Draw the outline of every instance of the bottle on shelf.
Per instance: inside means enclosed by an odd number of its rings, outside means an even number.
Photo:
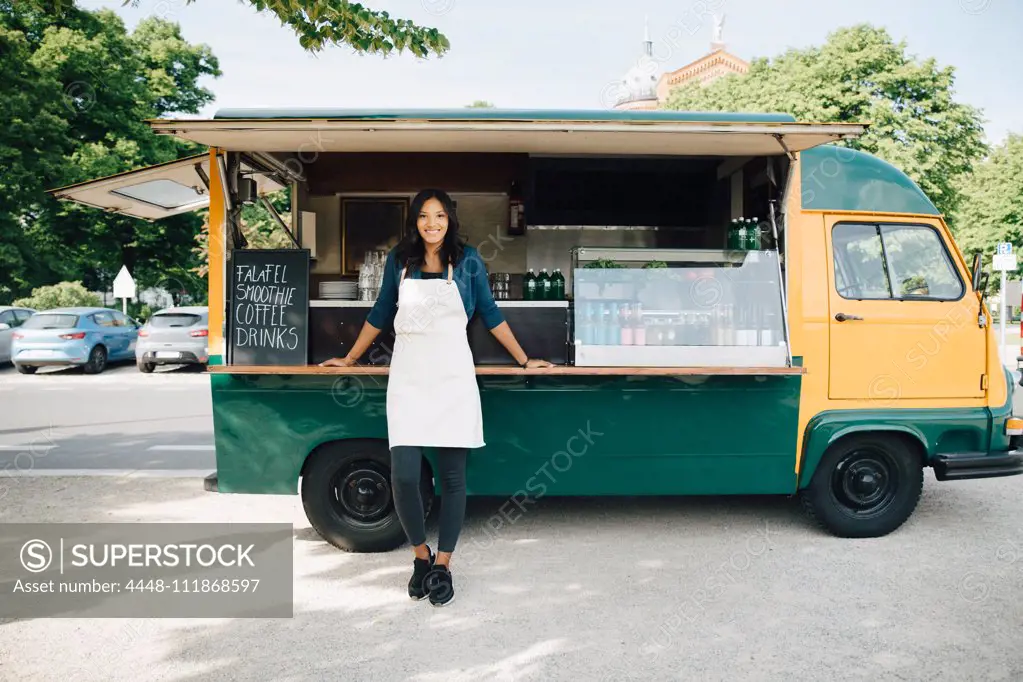
[[[546,268],[543,268],[536,280],[537,288],[537,295],[536,300],[550,300],[551,282],[550,276]]]
[[[595,341],[595,326],[594,303],[586,303],[582,310],[579,334],[579,340],[581,345],[594,345]]]
[[[561,272],[560,268],[556,268],[551,278],[551,300],[565,300],[565,277]]]
[[[537,277],[533,270],[534,269],[529,269],[523,279],[523,298],[526,300],[537,300]]]
[[[645,346],[647,342],[646,328],[642,312],[642,303],[637,303],[634,308],[633,313],[633,344],[639,346]]]
[[[620,331],[620,341],[621,345],[634,345],[634,328],[632,322],[631,306],[626,303],[621,306],[619,315]]]
[[[759,224],[758,218],[754,216],[752,224],[747,229],[747,242],[745,246],[745,250],[758,251],[761,247],[761,242],[762,230]]]

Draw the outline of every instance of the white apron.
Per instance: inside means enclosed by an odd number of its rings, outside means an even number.
[[[389,446],[454,447],[479,448],[484,446],[481,404],[473,360],[467,336],[468,321],[458,287],[452,280],[453,268],[449,263],[447,279],[406,279],[403,268],[399,284],[398,307],[394,322],[395,346],[390,365],[386,401]]]

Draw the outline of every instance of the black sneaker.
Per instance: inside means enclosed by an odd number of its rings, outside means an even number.
[[[408,584],[408,592],[410,597],[414,600],[422,600],[428,595],[429,591],[425,584],[425,580],[433,567],[436,557],[432,551],[428,546],[429,559],[425,560],[417,558],[414,559],[414,569],[413,574]]]
[[[451,603],[454,598],[454,592],[452,576],[449,570],[446,566],[438,564],[434,566],[427,575],[425,581],[425,585],[428,592],[431,604],[436,607],[445,606]]]

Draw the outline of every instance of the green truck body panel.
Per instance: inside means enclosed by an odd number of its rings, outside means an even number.
[[[228,120],[313,119],[354,120],[494,120],[528,122],[579,121],[606,122],[648,122],[652,121],[673,122],[747,123],[796,123],[796,118],[789,114],[777,113],[710,112],[695,112],[660,110],[654,111],[619,111],[609,110],[472,108],[450,109],[385,109],[315,108],[237,108],[217,110],[213,119]]]
[[[938,210],[916,183],[896,167],[868,153],[841,146],[828,144],[800,151],[801,190],[802,206],[805,210],[851,211],[939,215]]]
[[[826,449],[839,439],[858,432],[899,431],[921,444],[927,464],[937,455],[960,453],[1002,453],[1010,448],[1003,424],[1012,414],[1012,377],[1006,372],[1010,388],[1007,403],[997,408],[834,410],[817,414],[806,427],[800,476],[794,475],[800,376],[709,376],[687,377],[627,376],[479,376],[487,446],[470,454],[466,485],[470,495],[661,495],[789,494],[807,486]],[[322,444],[353,439],[376,439],[386,443],[386,376],[278,375],[238,375],[211,374],[219,491],[223,492],[293,494],[306,457]]]
[[[706,376],[684,377],[636,376],[481,376],[479,380],[487,446],[470,453],[467,477],[469,495],[522,495],[791,494],[796,487],[795,460],[800,376]],[[211,374],[219,491],[225,492],[294,494],[305,457],[320,445],[331,441],[370,438],[386,442],[386,376],[276,375]]]

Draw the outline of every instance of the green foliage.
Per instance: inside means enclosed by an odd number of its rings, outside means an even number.
[[[601,258],[586,264],[583,269],[620,269],[625,267],[613,259],[607,258]]]
[[[402,52],[406,49],[418,57],[426,57],[432,53],[442,56],[450,47],[449,40],[435,29],[422,27],[408,20],[393,18],[385,11],[371,10],[358,3],[333,0],[244,0],[258,10],[275,16],[283,26],[294,31],[302,47],[309,52],[318,52],[328,45],[347,45],[359,53],[388,55],[393,52]],[[141,0],[124,0],[124,5],[138,6]],[[192,4],[196,0],[186,0],[186,4]]]
[[[294,248],[294,243],[291,238],[261,204],[243,206],[240,217],[240,229],[246,241],[245,248],[256,249],[279,249]],[[208,273],[209,256],[208,251],[209,226],[208,213],[204,213],[204,224],[195,238],[192,252],[200,263],[191,271],[204,279]],[[266,196],[271,204],[278,213],[285,224],[290,224],[290,187]]]
[[[1003,143],[994,148],[989,156],[977,165],[973,172],[962,178],[961,189],[964,198],[954,217],[954,225],[957,242],[970,260],[975,251],[983,251],[985,264],[990,265],[997,242],[1011,242],[1016,250],[1023,249],[1023,136],[1011,133]]]
[[[488,101],[484,100],[476,100],[471,104],[466,106],[466,108],[495,108],[494,104]]]
[[[775,59],[754,59],[747,74],[728,76],[703,87],[693,84],[673,90],[665,108],[683,110],[769,112],[787,112],[802,120],[818,122],[866,122],[872,124],[863,137],[843,143],[874,154],[896,165],[915,180],[945,215],[953,215],[960,199],[956,181],[983,155],[982,122],[977,109],[953,100],[954,68],[939,68],[933,59],[920,60],[906,53],[906,44],[894,42],[887,31],[862,24],[832,32],[823,46],[789,50]]]
[[[0,181],[0,298],[24,295],[34,286],[57,281],[81,281],[93,291],[108,288],[121,265],[127,265],[142,288],[159,282],[173,265],[189,262],[193,237],[202,223],[196,215],[183,215],[152,223],[53,200],[44,190],[172,160],[200,151],[200,147],[153,134],[143,120],[178,112],[194,114],[213,99],[213,93],[197,84],[202,76],[220,76],[219,65],[208,47],[187,44],[176,24],[153,18],[141,21],[131,34],[112,11],[85,12],[70,3],[0,0],[0,117],[0,162],[6,171]]]
[[[63,307],[98,307],[102,304],[100,297],[90,292],[79,282],[62,282],[55,285],[39,287],[32,290],[31,296],[16,300],[12,305],[31,308],[39,311]]]

